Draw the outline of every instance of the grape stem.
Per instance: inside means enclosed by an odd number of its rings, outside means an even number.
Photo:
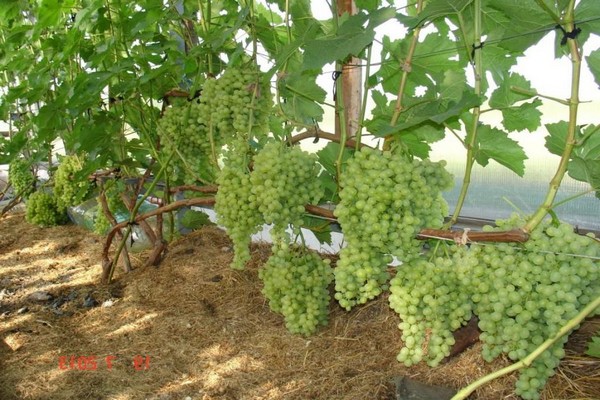
[[[567,42],[570,52],[572,65],[571,88],[571,95],[569,101],[569,122],[567,130],[567,135],[565,139],[565,146],[556,173],[550,182],[548,191],[544,201],[523,227],[524,232],[530,232],[538,226],[552,207],[557,193],[563,179],[567,171],[572,152],[576,143],[577,121],[577,117],[579,101],[579,92],[581,65],[581,57],[577,40],[569,37]],[[575,0],[571,0],[564,18],[565,29],[569,32],[574,29],[574,16]]]
[[[398,92],[394,112],[390,124],[392,126],[396,125],[403,110],[404,112],[403,100],[406,84],[408,80],[408,76],[412,69],[411,65],[415,50],[419,41],[419,37],[421,29],[420,25],[413,30],[411,40],[405,61],[401,61],[400,69],[402,70],[402,75]],[[392,134],[385,137],[383,148],[388,149],[393,138]],[[418,0],[416,7],[417,13],[418,14],[422,12],[424,0]]]
[[[481,111],[479,106],[473,108],[472,113],[472,123],[470,128],[467,128],[467,137],[464,142],[467,151],[466,158],[466,165],[460,192],[454,212],[452,216],[445,227],[450,227],[457,222],[466,198],[471,179],[471,175],[475,160],[475,156],[477,140],[477,133]],[[481,46],[482,23],[481,0],[474,0],[473,4],[474,22],[474,42],[473,44],[474,54],[472,62],[474,71],[474,92],[476,96],[480,96],[482,91],[483,64]],[[461,29],[464,35],[465,30],[463,20],[459,12],[458,16]],[[468,37],[464,36],[465,43]]]
[[[112,263],[108,254],[114,237],[119,230],[127,228],[125,236],[127,237],[131,230],[131,225],[138,223],[156,215],[175,210],[182,207],[187,207],[203,205],[213,205],[216,199],[207,197],[205,198],[195,198],[176,201],[167,205],[153,210],[146,213],[135,216],[132,222],[128,221],[124,221],[115,225],[107,235],[103,249],[102,259],[103,271],[102,281],[109,283],[112,277],[109,273]],[[126,244],[121,241],[121,245]]]
[[[113,227],[118,223],[114,216],[111,212],[107,202],[106,193],[104,187],[102,187],[99,198],[101,208],[103,213],[108,220]],[[124,272],[129,272],[132,270],[131,265],[129,254],[126,248],[124,248],[122,254],[122,260],[123,264]],[[127,237],[119,230],[117,233],[117,238],[122,241]]]
[[[290,140],[291,144],[294,144],[304,140],[312,138],[316,140],[323,139],[333,142],[341,144],[341,138],[335,134],[324,131],[318,128],[310,128],[306,130],[293,136]],[[347,139],[345,145],[346,148],[354,149],[357,147],[366,147],[373,148],[366,144],[358,142],[354,139]]]
[[[514,371],[530,366],[536,358],[549,348],[561,338],[579,325],[586,317],[594,312],[600,305],[600,296],[598,296],[573,318],[569,321],[552,337],[548,339],[526,357],[520,361],[509,366],[496,371],[481,378],[459,391],[451,400],[460,400],[465,399],[478,388],[495,379],[508,374]]]

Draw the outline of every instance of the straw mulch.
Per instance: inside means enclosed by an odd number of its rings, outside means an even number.
[[[269,255],[268,245],[253,246],[253,259],[246,271],[233,271],[228,266],[232,256],[229,239],[216,227],[206,227],[174,242],[159,268],[139,268],[127,275],[117,274],[115,282],[109,286],[98,285],[102,239],[74,225],[42,229],[24,223],[23,214],[12,214],[0,220],[0,292],[0,341],[0,399],[199,399],[203,400],[222,399],[395,399],[393,378],[403,375],[427,383],[459,388],[508,363],[503,359],[487,365],[480,357],[479,343],[444,365],[432,370],[425,365],[406,368],[394,359],[401,345],[397,316],[389,308],[385,296],[347,313],[331,302],[330,324],[313,336],[305,338],[288,333],[280,316],[272,313],[260,292],[262,286],[256,272]],[[542,399],[598,398],[600,391],[600,362],[583,355],[588,338],[600,328],[600,322],[596,319],[586,323],[571,339],[568,354],[543,394]],[[512,375],[492,382],[476,393],[475,399],[514,399],[512,392],[516,377]],[[51,294],[53,299],[42,301],[31,298],[32,293],[41,291]],[[143,254],[134,255],[134,264],[142,265],[145,259]],[[107,356],[113,367],[107,368]]]

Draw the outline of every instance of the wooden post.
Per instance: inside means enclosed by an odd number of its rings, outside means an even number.
[[[337,79],[342,79],[342,91],[343,96],[336,96],[336,109],[338,105],[343,106],[346,125],[347,139],[353,138],[358,130],[361,112],[362,90],[362,72],[360,64],[361,60],[359,58],[352,56],[342,65],[342,75]],[[337,11],[339,16],[345,13],[352,15],[357,14],[357,9],[354,0],[337,0]],[[336,111],[335,126],[335,132],[338,137],[341,136],[341,132],[340,121],[338,113]]]

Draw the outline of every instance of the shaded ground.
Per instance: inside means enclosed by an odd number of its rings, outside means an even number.
[[[479,355],[481,345],[476,345],[448,363],[435,369],[422,365],[406,369],[394,359],[401,345],[397,316],[390,310],[384,297],[347,313],[332,302],[330,323],[315,336],[304,338],[287,333],[280,316],[272,313],[261,294],[257,270],[268,256],[268,246],[254,246],[252,263],[246,271],[234,271],[227,267],[232,257],[229,240],[218,228],[206,227],[171,244],[169,254],[159,268],[138,269],[127,275],[117,274],[115,284],[98,285],[102,239],[76,225],[42,229],[26,224],[21,212],[0,219],[0,399],[189,399],[214,400],[269,399],[395,399],[393,377],[404,375],[425,382],[459,388],[507,363],[504,359],[486,365]],[[544,399],[600,398],[600,362],[582,355],[587,338],[600,328],[600,321],[596,319],[587,323],[571,339],[568,354],[543,394]],[[516,377],[510,376],[493,382],[478,392],[476,399],[513,399],[512,390]],[[134,255],[133,264],[142,265],[143,255]],[[52,298],[42,299],[47,292]]]

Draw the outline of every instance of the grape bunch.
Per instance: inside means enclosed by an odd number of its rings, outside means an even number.
[[[92,190],[92,184],[82,172],[84,168],[84,158],[77,155],[69,155],[61,158],[60,163],[53,176],[54,182],[54,194],[57,206],[61,211],[66,211],[67,207],[80,204]]]
[[[244,134],[248,139],[253,136],[260,137],[266,136],[269,130],[268,123],[272,101],[268,84],[263,78],[262,73],[252,66],[247,68],[227,68],[220,77],[208,79],[203,85],[200,101],[204,106],[200,116],[203,124],[221,135]]]
[[[475,312],[480,319],[481,339],[484,344],[482,355],[487,362],[504,353],[513,361],[521,360],[552,336],[600,293],[600,266],[597,260],[600,255],[600,245],[592,238],[576,234],[570,225],[563,223],[556,225],[549,221],[545,221],[530,234],[530,238],[526,243],[516,246],[512,244],[472,245],[464,256],[472,259],[467,263],[471,266],[459,272],[464,288],[470,290]],[[538,399],[540,391],[564,355],[563,345],[568,338],[564,337],[543,353],[528,367],[522,370],[516,386],[516,393],[525,399]],[[498,228],[486,227],[485,230],[510,229],[524,224],[517,216],[497,223]]]
[[[184,181],[191,184],[199,180],[214,181],[215,174],[218,169],[218,161],[224,145],[240,134],[248,139],[252,136],[265,136],[268,132],[268,118],[272,100],[268,89],[261,81],[261,74],[254,68],[241,69],[229,67],[220,77],[207,79],[203,86],[200,98],[174,104],[166,110],[159,122],[158,131],[163,151],[167,154],[175,154],[167,171],[173,176],[182,177]]]
[[[26,198],[35,191],[35,187],[36,179],[31,170],[31,166],[26,160],[17,158],[10,162],[9,167],[9,181],[13,188],[15,195],[21,195],[21,197]]]
[[[45,227],[59,225],[67,222],[67,216],[65,210],[58,207],[55,197],[51,194],[41,191],[36,191],[30,195],[26,203],[26,221],[30,223]]]
[[[250,177],[252,188],[252,193],[256,199],[258,208],[267,224],[274,224],[271,234],[275,242],[280,241],[289,242],[286,231],[290,223],[293,227],[294,234],[299,234],[302,224],[306,204],[316,204],[323,197],[324,192],[317,178],[320,168],[316,161],[316,156],[303,151],[297,147],[288,147],[283,143],[269,142],[254,156],[254,168]]]
[[[419,255],[422,245],[415,237],[422,227],[440,227],[449,208],[441,195],[442,191],[449,189],[453,184],[452,176],[444,169],[444,162],[435,163],[428,160],[411,160],[401,152],[381,151],[364,147],[349,160],[341,178],[340,202],[334,212],[343,230],[347,247],[340,252],[340,259],[335,270],[336,280],[336,297],[341,306],[349,310],[355,305],[364,303],[380,294],[388,277],[387,267],[392,255],[405,262]]]
[[[249,247],[252,234],[256,233],[263,224],[262,214],[259,212],[256,197],[252,192],[252,185],[250,180],[249,161],[250,156],[248,143],[241,138],[236,138],[230,144],[223,161],[224,165],[219,174],[217,181],[219,189],[216,195],[215,211],[220,224],[226,228],[227,232],[233,243],[234,257],[231,267],[235,269],[243,269],[250,256]]]
[[[328,259],[321,259],[317,254],[302,247],[281,243],[273,245],[273,252],[264,267],[259,270],[259,276],[264,284],[262,292],[269,301],[270,308],[275,312],[281,313],[284,317],[287,328],[290,332],[305,335],[313,334],[320,325],[326,325],[328,320],[328,310],[330,298],[328,287],[333,279],[333,272]]]
[[[430,366],[437,366],[443,358],[449,355],[454,342],[453,332],[466,323],[472,317],[472,305],[469,293],[462,288],[460,279],[456,272],[455,258],[447,257],[435,257],[430,261],[423,258],[414,259],[398,267],[397,274],[390,282],[390,295],[389,300],[391,308],[398,313],[402,321],[398,326],[402,331],[402,338],[404,345],[397,357],[398,361],[403,362],[407,367],[419,362],[425,357]]]
[[[160,140],[162,154],[173,155],[167,170],[170,176],[182,178],[185,183],[193,184],[200,179],[211,180],[215,167],[215,163],[212,153],[211,143],[214,145],[215,151],[221,147],[223,143],[216,135],[211,142],[205,125],[199,122],[202,105],[195,99],[189,102],[177,103],[166,109],[158,123],[158,133]]]

